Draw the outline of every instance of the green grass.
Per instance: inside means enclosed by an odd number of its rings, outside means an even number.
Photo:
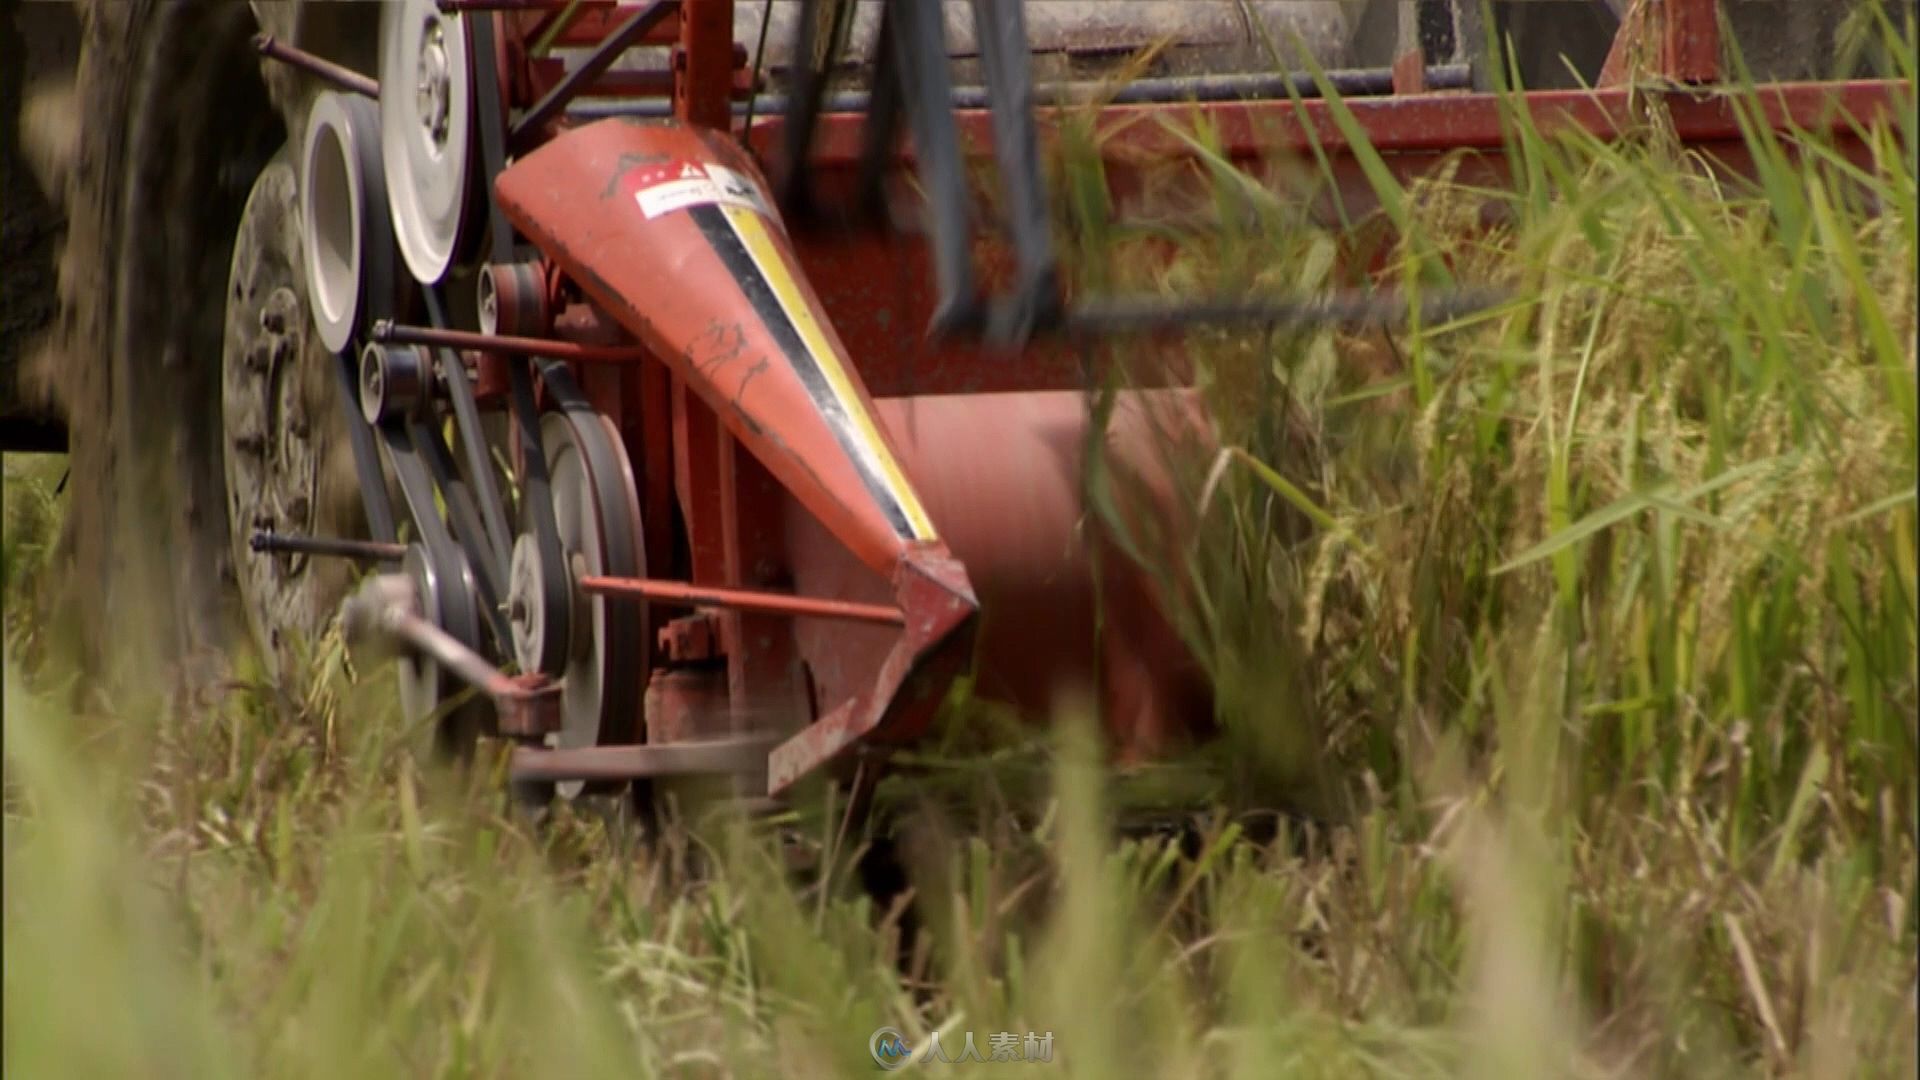
[[[870,1032],[1052,1032],[1057,1061],[1078,1076],[1913,1075],[1916,1061],[1915,255],[1912,105],[1865,169],[1756,135],[1757,186],[1701,178],[1653,133],[1616,147],[1513,129],[1522,188],[1507,195],[1425,184],[1385,200],[1420,230],[1396,247],[1393,277],[1420,282],[1443,250],[1455,279],[1511,284],[1516,299],[1489,315],[1396,335],[1388,366],[1345,363],[1368,343],[1334,333],[1203,337],[1203,384],[1228,451],[1188,470],[1204,526],[1160,571],[1181,597],[1180,624],[1220,690],[1221,744],[1163,769],[1118,776],[1098,763],[1085,714],[1068,708],[1046,744],[973,753],[965,716],[882,794],[912,891],[891,905],[860,889],[826,807],[801,805],[788,836],[826,869],[796,877],[767,831],[726,822],[640,850],[617,821],[569,814],[533,829],[506,809],[493,780],[428,770],[394,714],[388,676],[352,672],[335,641],[315,650],[324,675],[305,702],[248,685],[193,707],[125,698],[71,710],[6,679],[4,1057],[10,1073],[41,1075],[870,1075]],[[1093,184],[1061,185],[1079,262],[1102,287],[1319,286],[1340,280],[1339,238],[1308,223],[1298,201],[1221,168],[1209,203],[1234,230],[1111,228]],[[20,479],[9,461],[6,512],[9,652],[32,638],[22,601],[52,523],[45,480]],[[1184,835],[1114,826],[1185,790]],[[1488,198],[1505,207],[1505,225],[1472,234],[1448,231]],[[1132,255],[1169,234],[1184,252],[1169,268]],[[1289,809],[1257,844],[1251,808]]]

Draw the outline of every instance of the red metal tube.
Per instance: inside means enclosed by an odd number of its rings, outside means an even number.
[[[777,593],[703,586],[680,582],[643,579],[586,576],[579,579],[580,587],[587,592],[640,597],[657,602],[713,607],[746,612],[801,617],[815,617],[891,625],[904,625],[904,613],[897,607],[881,604],[858,603]]]

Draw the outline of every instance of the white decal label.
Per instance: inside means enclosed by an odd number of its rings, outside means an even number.
[[[720,166],[687,162],[663,171],[667,174],[657,181],[636,191],[636,201],[648,219],[699,205],[719,204],[733,206],[771,215],[771,211],[757,185],[748,176]]]

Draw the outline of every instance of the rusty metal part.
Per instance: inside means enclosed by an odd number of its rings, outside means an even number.
[[[645,350],[636,348],[595,346],[555,339],[497,335],[401,324],[384,320],[375,323],[370,334],[373,342],[401,345],[420,345],[528,356],[537,356],[566,361],[624,364],[635,363],[647,357]]]
[[[648,687],[645,702],[647,744],[664,745],[723,737],[731,733],[733,712],[725,667],[714,664],[705,664],[698,667],[661,668],[655,671]]]
[[[380,97],[379,83],[375,79],[275,39],[270,33],[260,33],[253,38],[253,46],[261,55],[304,71],[341,90],[376,100]]]
[[[578,586],[586,592],[619,596],[642,597],[663,603],[797,617],[806,617],[897,626],[905,623],[905,615],[900,608],[882,604],[854,603],[829,599],[695,585],[681,582],[596,576],[579,578]]]
[[[495,707],[496,731],[499,735],[519,739],[537,739],[551,735],[561,724],[563,689],[539,672],[506,677],[507,690],[496,689],[491,695]]]
[[[490,264],[481,267],[476,284],[478,319],[482,335],[534,337],[548,333],[553,325],[549,283],[543,267],[536,263]]]
[[[311,555],[337,557],[373,561],[398,561],[404,558],[407,549],[405,544],[340,537],[331,537],[279,534],[269,530],[257,530],[250,540],[250,548],[256,552],[294,552]]]
[[[922,734],[931,723],[952,682],[970,659],[972,642],[966,628],[972,625],[979,607],[964,567],[949,555],[930,546],[908,554],[895,577],[895,592],[908,619],[869,682],[776,748],[769,756],[768,793],[778,795],[807,775],[840,759],[864,739],[905,740]]]
[[[720,655],[718,622],[711,612],[700,612],[693,615],[671,620],[659,630],[658,641],[661,651],[669,662],[679,664],[696,663],[714,659]]]
[[[513,751],[510,768],[513,780],[532,782],[561,782],[618,781],[681,776],[732,774],[754,775],[765,769],[770,740],[762,738],[735,738],[700,742],[552,750],[518,747]]]
[[[1434,89],[1463,89],[1471,86],[1471,68],[1466,65],[1458,65],[1465,73],[1464,85],[1459,87],[1446,87],[1436,85],[1431,73],[1425,65],[1421,49],[1415,48],[1403,52],[1395,61],[1390,70],[1390,92],[1397,94],[1414,94],[1426,92],[1430,87]]]
[[[511,677],[492,666],[486,659],[420,613],[423,598],[416,579],[404,574],[387,574],[371,579],[343,605],[342,622],[350,641],[396,639],[427,657],[436,668],[450,673],[490,698],[495,705],[497,733],[513,737],[539,737],[560,729],[560,687],[539,673]]]
[[[1721,50],[1718,0],[1666,0],[1661,55],[1663,75],[1677,83],[1702,84],[1717,82],[1721,76]]]
[[[730,120],[728,102],[736,85],[734,75],[737,67],[745,61],[745,54],[733,39],[735,4],[726,3],[698,3],[681,7],[679,35],[671,60],[676,76],[674,88],[675,118],[683,123],[721,131],[728,131]]]

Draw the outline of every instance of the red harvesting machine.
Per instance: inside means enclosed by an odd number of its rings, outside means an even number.
[[[1095,424],[1107,459],[1143,481],[1149,514],[1181,521],[1166,449],[1207,450],[1208,428],[1185,377],[1176,331],[1194,322],[1375,319],[1393,304],[1381,296],[1175,301],[1067,294],[1058,268],[1041,158],[1064,115],[1087,116],[1088,82],[1039,80],[1165,31],[1175,38],[1219,13],[1290,5],[1083,3],[784,2],[776,34],[763,33],[772,4],[709,1],[407,0],[380,9],[377,74],[358,72],[304,41],[260,37],[259,51],[317,87],[277,189],[265,172],[247,214],[273,194],[298,201],[298,255],[269,282],[271,246],[242,227],[229,296],[273,295],[292,319],[229,313],[228,399],[259,394],[281,354],[257,347],[258,325],[308,335],[340,400],[364,530],[325,534],[311,506],[271,495],[284,454],[229,432],[230,511],[252,526],[238,577],[269,652],[310,603],[285,601],[300,574],[325,560],[386,563],[346,604],[350,628],[399,640],[403,703],[459,755],[482,736],[512,740],[515,781],[560,796],[691,774],[733,776],[747,796],[776,796],[813,774],[843,777],[926,731],[957,677],[971,672],[976,692],[1043,715],[1062,685],[1092,689],[1118,752],[1148,756],[1211,720],[1208,690],[1142,572],[1085,529],[1081,479]],[[1349,208],[1373,194],[1337,107],[1402,181],[1452,160],[1476,183],[1502,181],[1510,98],[1489,88],[1477,2],[1379,3],[1398,36],[1392,65],[1294,75],[1211,69],[1104,87],[1091,118],[1114,206],[1196,155],[1171,129],[1206,122],[1233,163],[1324,154]],[[1528,91],[1522,100],[1539,128],[1617,137],[1659,110],[1683,142],[1727,169],[1749,168],[1738,105],[1723,91],[1722,13],[1714,0],[1628,4],[1594,89]],[[1895,83],[1771,82],[1757,99],[1768,124],[1830,137],[1864,158],[1863,130],[1899,106]],[[1166,362],[1136,377],[1098,422],[1089,405],[1100,341],[1123,332],[1163,343]],[[768,39],[787,76],[777,97],[762,80]],[[992,164],[993,214],[978,211],[980,163]],[[1428,298],[1458,310],[1476,297]]]

